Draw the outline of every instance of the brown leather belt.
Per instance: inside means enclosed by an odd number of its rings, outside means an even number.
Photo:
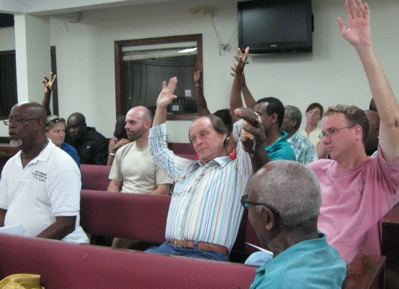
[[[195,243],[194,241],[184,240],[169,240],[168,242],[173,245],[179,247],[193,249],[195,248],[199,250],[210,252],[214,252],[214,251],[222,253],[227,255],[228,254],[228,250],[224,247],[219,245],[211,244],[212,243],[199,242]]]

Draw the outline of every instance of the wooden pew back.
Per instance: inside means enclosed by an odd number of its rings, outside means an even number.
[[[389,289],[398,288],[399,284],[399,252],[398,248],[399,240],[399,204],[398,204],[392,208],[382,220],[382,244],[381,251],[382,255],[386,256],[386,288]]]
[[[349,265],[347,270],[347,274],[346,278],[342,287],[344,289],[355,289],[359,288],[364,289],[384,289],[384,276],[385,256],[375,256],[371,255],[359,254],[354,259]]]

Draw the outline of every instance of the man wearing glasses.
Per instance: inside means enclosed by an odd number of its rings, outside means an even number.
[[[341,34],[355,49],[360,58],[366,73],[374,99],[380,115],[379,140],[378,154],[376,158],[367,157],[365,146],[369,132],[369,123],[364,111],[354,106],[340,105],[328,108],[322,130],[321,139],[332,160],[319,160],[308,165],[314,171],[319,180],[323,194],[323,200],[318,223],[319,229],[327,235],[328,242],[338,250],[346,262],[350,263],[357,254],[362,253],[381,255],[379,221],[398,201],[399,177],[399,106],[388,81],[375,53],[371,39],[370,18],[369,6],[358,0],[349,0],[345,4],[348,21],[348,28],[344,24],[343,20],[339,18]]]
[[[12,225],[21,225],[25,236],[63,240],[68,242],[79,243],[89,243],[88,239],[79,223],[81,176],[78,167],[67,153],[55,146],[51,141],[46,138],[46,111],[41,105],[35,102],[23,102],[15,105],[11,110],[10,119],[6,122],[9,127],[10,144],[20,147],[19,152],[6,163],[2,171],[0,182],[0,227]]]
[[[241,199],[242,206],[248,209],[248,218],[262,245],[273,253],[273,259],[257,269],[256,276],[251,288],[315,288],[336,289],[341,288],[346,274],[346,264],[337,251],[327,243],[326,236],[317,230],[317,220],[322,199],[320,186],[316,177],[312,171],[304,165],[293,161],[279,160],[268,163],[253,176],[249,189],[249,193]]]

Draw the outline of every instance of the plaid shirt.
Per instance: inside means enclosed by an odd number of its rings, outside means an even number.
[[[297,158],[297,161],[304,164],[307,164],[314,161],[318,159],[317,152],[315,147],[309,140],[309,139],[304,136],[297,131],[296,133],[286,140],[290,143],[290,144]]]

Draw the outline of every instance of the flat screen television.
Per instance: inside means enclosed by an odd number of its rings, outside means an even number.
[[[312,42],[313,22],[312,5],[311,0],[259,0],[257,1],[245,1],[237,3],[238,13],[238,44],[241,49],[250,48],[250,54],[254,55],[259,54],[293,53],[308,53],[312,52]]]

